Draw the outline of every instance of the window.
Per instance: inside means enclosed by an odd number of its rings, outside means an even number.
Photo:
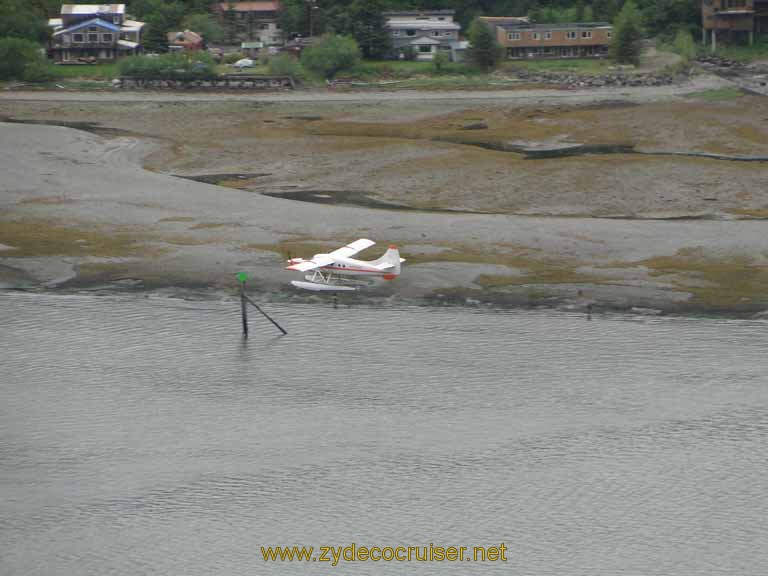
[[[582,31],[581,36],[584,39],[588,39],[592,38],[592,32],[590,31]]]
[[[99,42],[99,35],[96,33],[88,33],[88,42],[95,43]]]
[[[420,45],[419,47],[419,51],[422,53],[431,53],[432,51],[432,46],[430,45]]]
[[[511,40],[520,40],[520,33],[518,32],[510,32],[508,35],[508,39]]]
[[[109,33],[106,33],[102,34],[102,42],[107,43],[111,43],[113,40],[113,34]]]
[[[407,30],[407,36],[415,36],[415,30]]]
[[[550,32],[545,32],[544,35],[544,39],[547,40],[551,40],[552,38],[552,33]]]
[[[746,7],[746,0],[726,0],[725,5],[725,9],[744,8]]]
[[[446,31],[442,34],[445,36],[449,36],[448,37],[452,36],[453,33],[450,31]]]
[[[436,36],[436,37],[440,35],[440,31],[433,31],[432,34],[432,36]]]
[[[612,38],[612,32],[610,31],[609,30],[606,34],[608,39]]]
[[[392,35],[395,36],[400,36],[400,30],[392,30]]]
[[[81,33],[74,33],[73,36],[73,42],[84,42],[84,35]]]
[[[535,32],[533,33],[532,34],[532,39],[535,40],[540,40],[540,33],[536,32]]]
[[[577,33],[574,31],[568,31],[566,34],[566,38],[570,40],[576,39],[577,37]]]
[[[259,27],[260,30],[268,30],[269,28],[269,24],[260,24]]]

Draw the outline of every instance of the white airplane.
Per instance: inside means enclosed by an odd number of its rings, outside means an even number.
[[[346,278],[350,276],[365,277],[381,277],[386,280],[393,280],[401,273],[401,263],[406,260],[401,258],[396,246],[390,245],[384,255],[374,261],[363,261],[351,258],[355,254],[376,244],[368,239],[360,239],[341,248],[327,254],[316,254],[311,259],[295,258],[288,260],[289,265],[285,269],[303,272],[313,271],[305,277],[306,281],[292,281],[291,284],[299,288],[316,291],[354,291],[357,287],[348,284],[363,284]]]

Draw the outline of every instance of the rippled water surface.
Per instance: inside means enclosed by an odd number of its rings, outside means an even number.
[[[768,322],[606,317],[536,312],[499,313],[456,309],[404,309],[273,304],[267,307],[290,332],[283,338],[265,321],[251,314],[251,339],[244,344],[239,334],[239,303],[122,297],[0,295],[0,574],[138,575],[502,573],[540,575],[764,575],[768,567]],[[266,563],[258,551],[264,545],[345,546],[352,542],[369,546],[425,545],[462,546],[507,544],[507,563],[302,563]]]

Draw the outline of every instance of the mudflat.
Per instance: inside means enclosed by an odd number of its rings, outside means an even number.
[[[0,98],[0,169],[0,279],[6,287],[73,289],[99,287],[229,289],[239,269],[252,271],[258,288],[276,297],[290,294],[282,261],[289,255],[307,256],[363,236],[400,245],[408,264],[401,279],[373,287],[366,295],[434,302],[489,302],[499,305],[552,305],[656,308],[665,311],[752,314],[768,309],[765,224],[768,208],[768,139],[768,100],[751,94],[718,97],[714,82],[655,93],[642,89],[572,95],[556,90],[492,97],[484,95],[456,98],[370,96],[257,98],[133,97],[43,98],[39,95]]]

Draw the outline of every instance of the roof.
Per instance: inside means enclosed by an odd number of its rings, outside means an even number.
[[[259,49],[264,47],[264,43],[262,42],[257,42],[253,41],[255,42],[242,42],[241,45],[241,49]]]
[[[202,42],[202,36],[194,31],[188,30],[184,30],[184,31],[168,32],[167,37],[169,44],[175,44],[179,45],[186,44],[197,44]]]
[[[384,17],[405,16],[453,16],[456,11],[449,9],[445,9],[443,10],[429,10],[421,11],[417,10],[389,11],[382,12]]]
[[[110,30],[113,32],[121,32],[121,27],[106,21],[99,18],[94,18],[76,24],[67,28],[62,29],[55,32],[54,35],[55,36],[65,33],[70,33],[83,28],[91,26],[96,26]]]
[[[607,22],[590,22],[568,23],[546,24],[533,24],[524,22],[514,23],[500,23],[495,25],[506,30],[515,31],[540,30],[564,30],[585,29],[612,28],[611,24]]]
[[[125,4],[63,4],[60,13],[63,15],[77,15],[100,14],[125,14]]]
[[[118,49],[123,49],[132,50],[139,46],[139,44],[138,43],[125,40],[118,40],[117,45]]]
[[[58,27],[62,25],[62,19],[60,18],[49,18],[48,22],[48,26],[51,27]]]
[[[385,23],[385,27],[389,28],[404,29],[441,30],[460,30],[460,25],[454,22],[448,21],[422,20],[401,20],[397,21],[389,21]]]
[[[411,41],[410,44],[413,45],[437,45],[441,44],[441,42],[432,38],[426,36],[422,36]]]
[[[123,21],[121,30],[125,32],[136,32],[141,30],[145,25],[145,23],[140,21],[130,20],[127,19]]]
[[[280,8],[280,1],[258,1],[256,2],[227,2],[219,3],[218,6],[220,10],[225,11],[231,9],[237,12],[277,12]]]

